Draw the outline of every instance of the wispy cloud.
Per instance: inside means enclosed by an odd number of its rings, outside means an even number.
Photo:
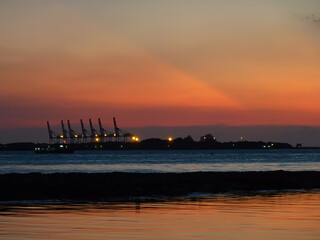
[[[320,17],[314,15],[314,14],[310,14],[312,15],[309,15],[305,17],[304,16],[304,20],[305,20],[312,23],[316,24],[320,24]]]

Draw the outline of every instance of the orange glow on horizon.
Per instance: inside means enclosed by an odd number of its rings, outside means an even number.
[[[265,1],[254,3],[249,7],[239,3],[235,4],[210,2],[196,4],[196,8],[191,4],[159,3],[159,8],[137,2],[124,12],[121,4],[106,1],[86,8],[87,4],[61,3],[42,3],[41,7],[27,2],[25,12],[22,16],[19,8],[12,3],[4,4],[0,10],[1,49],[0,64],[0,109],[2,116],[0,123],[1,128],[20,127],[39,127],[48,120],[55,122],[65,118],[78,122],[81,117],[87,118],[100,116],[107,120],[118,115],[125,127],[156,126],[191,126],[223,124],[232,126],[245,125],[305,125],[320,126],[320,70],[319,66],[320,54],[318,24],[305,19],[310,6],[316,9],[317,3],[304,4],[292,3],[284,8],[280,3]],[[137,18],[136,11],[144,9]]]

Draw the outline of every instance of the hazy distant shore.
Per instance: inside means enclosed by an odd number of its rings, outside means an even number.
[[[248,192],[252,191],[267,190],[304,189],[320,188],[320,171],[314,171],[292,172],[286,171],[269,171],[265,172],[204,172],[182,173],[77,173],[65,173],[43,174],[39,173],[21,174],[4,174],[0,175],[0,201],[15,200],[43,200],[47,199],[74,200],[111,201],[115,199],[129,199],[134,197],[145,196],[151,197],[160,196],[170,197],[187,195],[195,192],[200,193],[222,193],[236,191]]]
[[[103,142],[67,144],[70,149],[77,150],[214,150],[225,149],[229,150],[236,149],[262,149],[266,150],[275,149],[300,149],[303,147],[299,145],[295,147],[287,143],[272,142],[254,141],[220,142],[216,141],[211,135],[212,139],[210,140],[196,141],[181,138],[172,139],[171,141],[160,139],[153,138],[144,140],[140,142]],[[30,142],[21,143],[0,144],[0,151],[8,151],[29,150],[33,151],[37,148],[42,147],[46,147],[49,145],[46,143],[41,144],[37,144]],[[49,146],[59,148],[60,144],[52,144]]]

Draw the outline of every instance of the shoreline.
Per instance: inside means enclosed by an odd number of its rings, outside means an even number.
[[[179,138],[168,140],[159,139],[155,138],[147,139],[137,142],[113,142],[109,141],[105,142],[90,142],[82,143],[58,142],[53,144],[41,143],[36,144],[31,142],[25,142],[6,144],[0,144],[0,150],[34,150],[37,148],[48,148],[49,146],[53,148],[58,148],[62,145],[67,146],[71,149],[76,150],[199,150],[240,149],[302,149],[301,145],[294,147],[288,143],[255,141],[239,141],[221,142],[217,141],[212,137],[212,139],[206,138],[200,141],[188,140],[181,138]]]
[[[141,198],[156,198],[161,197],[166,198],[186,196],[195,193],[211,194],[240,192],[247,193],[262,191],[278,191],[297,190],[320,189],[320,171],[298,171],[294,172],[281,170],[279,171],[226,172],[202,172],[180,173],[127,173],[123,172],[103,173],[56,173],[46,174],[36,173],[20,174],[16,173],[6,174],[0,174],[0,201],[19,201],[46,200],[51,199],[71,201],[113,201],[117,199],[132,201]]]

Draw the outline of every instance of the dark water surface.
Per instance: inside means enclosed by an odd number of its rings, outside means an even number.
[[[168,200],[146,201],[142,198],[137,202],[110,203],[102,202],[98,203],[42,202],[0,202],[0,239],[271,239],[320,239],[320,190],[275,193],[268,192],[251,195],[231,194],[203,196],[193,196]],[[208,151],[199,150],[181,151],[77,151],[73,154],[68,155],[50,154],[36,154],[32,152],[14,151],[0,152],[0,174],[38,172],[46,173],[59,172],[111,172],[115,171],[138,172],[183,172],[206,171],[253,171],[286,170],[292,171],[313,170],[320,171],[320,150],[294,150],[222,150]]]
[[[182,172],[205,171],[259,171],[282,170],[294,171],[311,170],[320,170],[320,149],[269,150],[206,150],[150,151],[77,151],[73,154],[36,154],[31,151],[0,151],[0,174],[9,173],[17,173],[40,172],[44,173],[61,172],[111,172],[115,171],[136,172]]]
[[[165,201],[130,203],[87,203],[81,204],[59,203],[50,203],[0,204],[0,239],[215,239],[320,239],[320,191],[315,190],[304,192],[262,193],[255,195],[214,195],[203,197],[190,197]]]

